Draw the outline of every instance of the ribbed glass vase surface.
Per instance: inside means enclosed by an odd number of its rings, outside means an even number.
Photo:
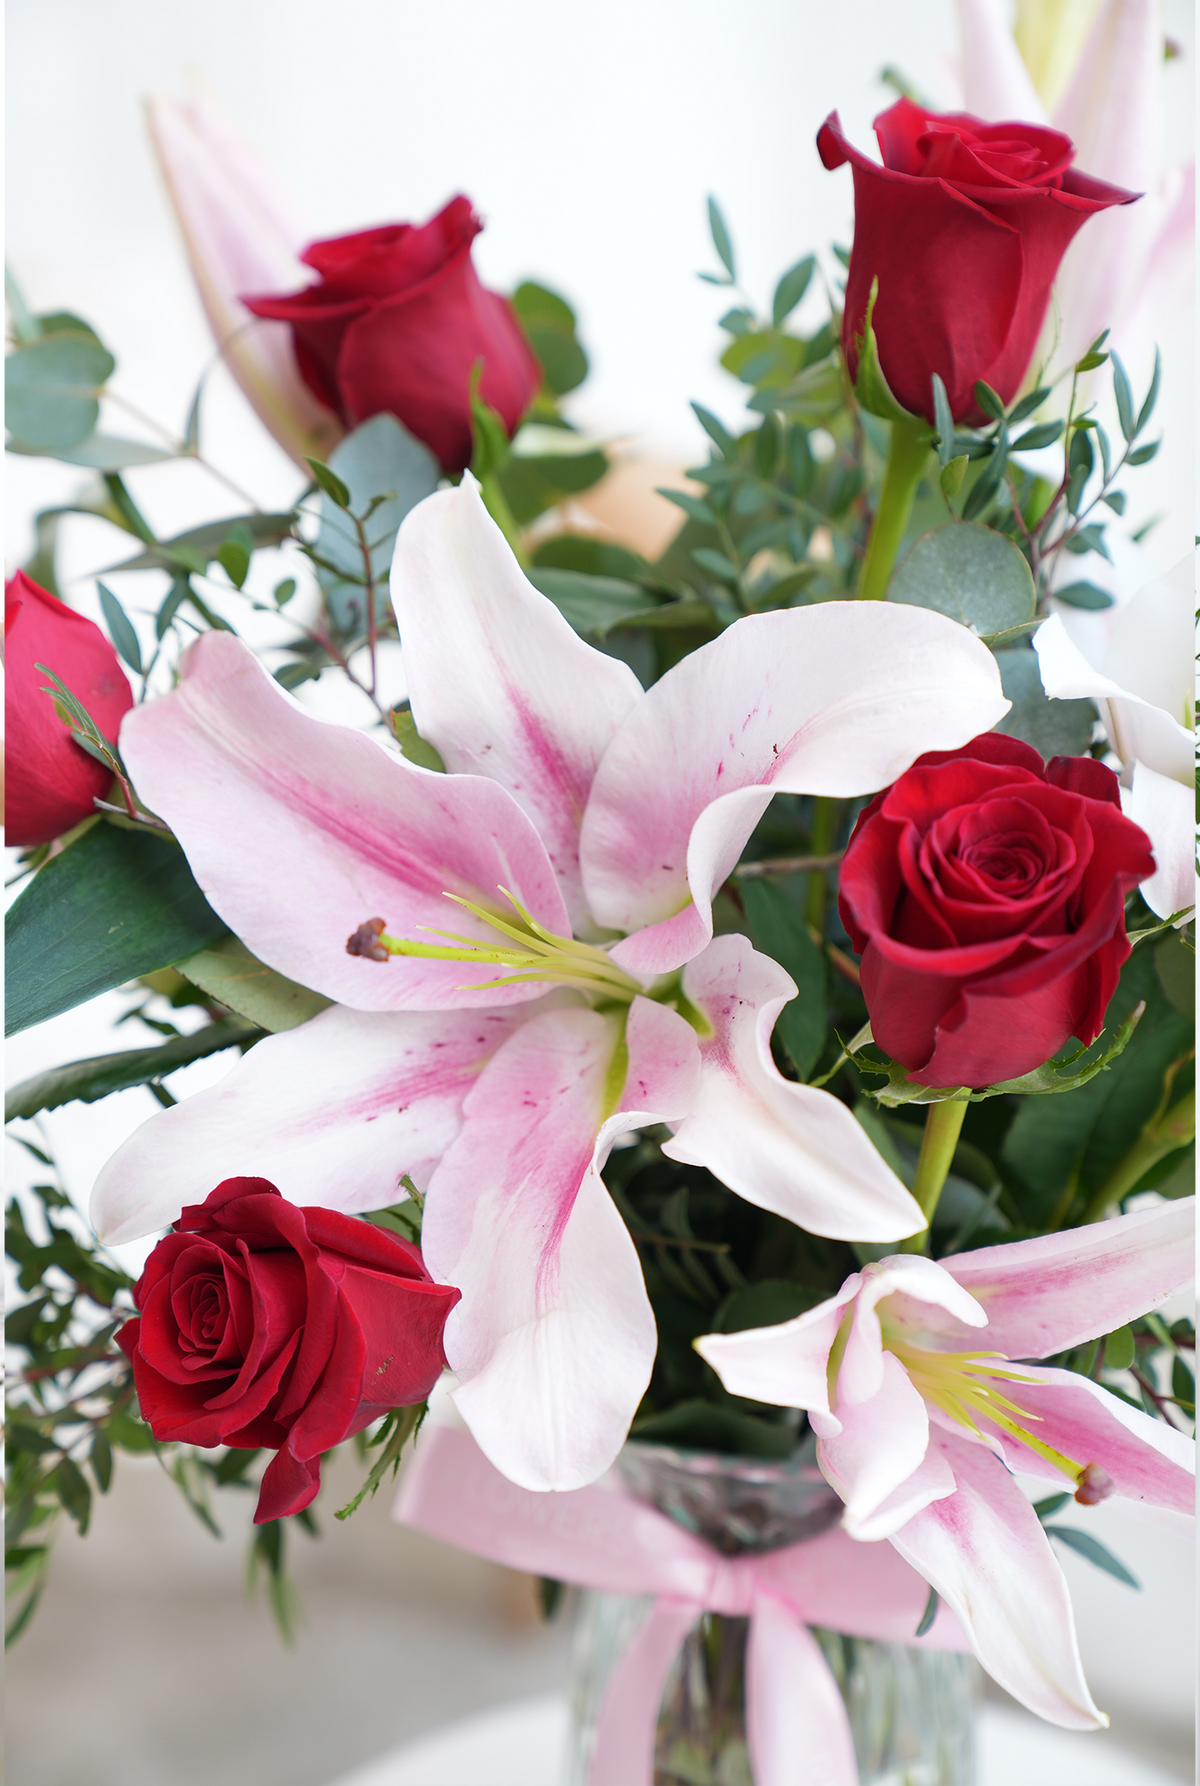
[[[954,1653],[879,1643],[816,1628],[815,1634],[843,1693],[855,1745],[861,1786],[974,1786],[974,1726],[980,1674],[973,1658]],[[726,1555],[767,1551],[815,1537],[839,1519],[843,1507],[816,1467],[812,1435],[782,1462],[724,1456],[630,1442],[617,1463],[630,1490]],[[707,1612],[692,1629],[673,1664],[663,1695],[655,1743],[654,1786],[754,1786],[746,1740],[744,1685],[748,1619]],[[566,1786],[586,1786],[600,1710],[613,1668],[647,1615],[650,1599],[589,1592],[580,1596],[572,1675],[572,1729]]]

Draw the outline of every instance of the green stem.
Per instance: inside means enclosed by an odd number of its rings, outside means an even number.
[[[497,478],[491,473],[480,479],[480,492],[486,508],[498,525],[522,569],[528,571],[529,559],[524,547],[521,532]]]
[[[929,1105],[912,1193],[926,1219],[927,1227],[922,1231],[901,1241],[899,1251],[921,1253],[927,1250],[929,1228],[951,1165],[969,1102],[964,1098],[943,1100]]]
[[[889,455],[879,503],[874,519],[858,592],[859,599],[884,599],[898,551],[910,518],[915,493],[929,453],[929,427],[922,417],[911,420],[896,419],[892,422]]]
[[[1175,1103],[1161,1118],[1147,1125],[1133,1145],[1088,1202],[1082,1217],[1083,1224],[1101,1221],[1133,1188],[1146,1172],[1193,1139],[1195,1132],[1195,1106],[1193,1096],[1190,1092]]]
[[[819,858],[831,854],[841,803],[832,797],[814,796],[812,805],[811,850],[814,857]],[[824,869],[813,869],[808,874],[806,919],[823,937],[827,892],[827,879]]]

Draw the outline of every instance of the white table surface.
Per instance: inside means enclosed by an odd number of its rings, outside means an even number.
[[[463,1719],[417,1741],[404,1744],[330,1783],[334,1786],[560,1786],[560,1765],[567,1732],[567,1706],[561,1695],[547,1695]],[[977,1786],[1173,1786],[1181,1779],[1131,1753],[1106,1735],[1063,1732],[1015,1709],[985,1704],[981,1714],[980,1766]]]

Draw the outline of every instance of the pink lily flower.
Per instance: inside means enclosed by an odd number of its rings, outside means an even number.
[[[1083,1679],[1067,1583],[1036,1515],[1010,1472],[1021,1470],[1072,1486],[1084,1506],[1114,1494],[1135,1505],[1191,1515],[1194,1504],[1194,1444],[1182,1432],[1146,1415],[1078,1373],[1018,1361],[1061,1353],[1127,1323],[1187,1284],[1194,1270],[1194,1198],[1082,1228],[931,1261],[915,1254],[886,1258],[849,1277],[836,1296],[783,1325],[700,1339],[696,1347],[733,1394],[808,1410],[822,1471],[846,1503],[845,1528],[859,1540],[887,1540],[927,1579],[958,1617],[982,1664],[1005,1689],[1047,1720],[1078,1730],[1104,1724]]]
[[[94,1221],[113,1240],[158,1228],[229,1173],[268,1175],[294,1200],[359,1212],[395,1202],[401,1173],[426,1194],[421,1248],[434,1278],[463,1292],[445,1336],[459,1407],[491,1460],[524,1487],[568,1489],[594,1479],[614,1457],[649,1378],[657,1337],[634,1246],[599,1174],[618,1134],[656,1122],[674,1125],[670,1156],[707,1166],[737,1193],[822,1235],[892,1240],[923,1227],[920,1211],[839,1099],[784,1079],[772,1063],[769,1034],[795,984],[742,936],[713,936],[712,901],[775,791],[853,796],[886,784],[923,750],[958,746],[1006,710],[993,657],[965,628],[916,607],[832,604],[744,618],[644,692],[628,666],[587,646],[525,578],[469,479],[420,503],[401,528],[392,578],[414,717],[450,773],[415,767],[366,736],[310,717],[229,634],[204,634],[188,652],[179,689],[131,715],[120,744],[143,799],[172,825],[207,896],[237,934],[270,966],[338,1001],[338,1008],[261,1043],[218,1087],[148,1121],[106,1166],[94,1190]]]
[[[1077,162],[1094,176],[1144,192],[1141,201],[1099,217],[1068,249],[1056,282],[1055,300],[1063,331],[1054,354],[1055,369],[1071,365],[1103,329],[1112,328],[1112,344],[1129,360],[1144,353],[1189,295],[1193,280],[1195,163],[1164,168],[1161,93],[1163,46],[1161,9],[1156,0],[1102,0],[1061,97],[1049,112],[1016,48],[1004,0],[958,0],[963,46],[964,102],[968,110],[991,120],[1020,119],[1059,128],[1075,142]]]
[[[290,206],[268,167],[234,132],[216,107],[199,93],[183,101],[153,98],[146,109],[149,131],[208,322],[227,367],[263,423],[285,451],[303,467],[305,455],[326,459],[345,432],[338,417],[314,397],[299,373],[288,325],[258,320],[242,303],[239,293],[299,286],[315,277],[298,259],[309,236],[291,215]]]

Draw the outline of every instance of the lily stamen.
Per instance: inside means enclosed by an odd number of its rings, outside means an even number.
[[[367,920],[346,943],[348,953],[382,961],[393,955],[511,967],[522,971],[494,979],[464,985],[456,990],[482,991],[514,984],[536,982],[560,984],[628,1005],[645,990],[642,985],[614,964],[602,948],[555,934],[538,923],[506,888],[497,888],[519,914],[520,923],[510,923],[487,908],[448,891],[446,895],[516,947],[429,926],[420,927],[428,934],[446,939],[441,943],[425,943],[388,935],[382,919]]]

